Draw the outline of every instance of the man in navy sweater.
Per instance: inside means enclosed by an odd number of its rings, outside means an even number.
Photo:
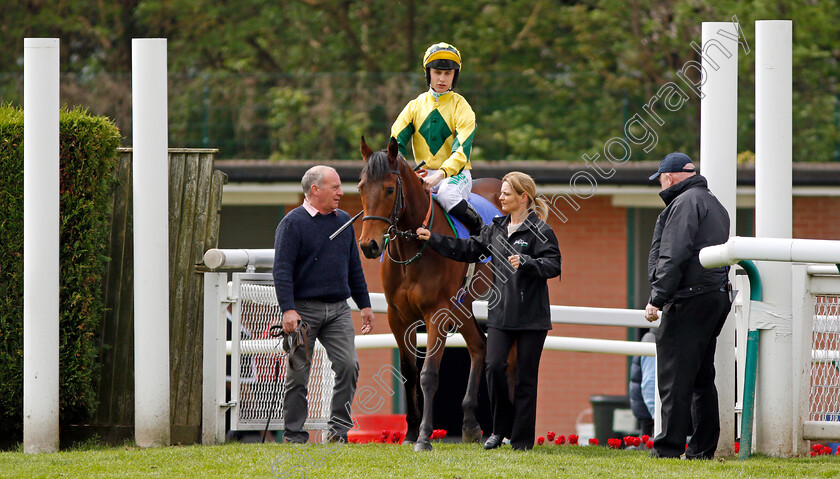
[[[307,414],[307,385],[310,369],[309,359],[317,337],[326,350],[336,377],[329,426],[329,439],[335,441],[347,441],[347,432],[353,425],[350,413],[358,376],[359,367],[354,341],[355,334],[347,298],[351,297],[360,308],[363,325],[360,332],[367,334],[372,330],[374,318],[352,226],[331,241],[328,237],[351,218],[338,207],[342,192],[339,174],[328,166],[314,166],[303,175],[302,184],[305,197],[302,205],[289,212],[278,225],[275,235],[275,258],[273,272],[276,293],[282,316],[282,327],[287,334],[294,331],[302,320],[307,326],[307,352],[297,349],[293,364],[305,364],[300,370],[290,367],[286,379],[286,391],[283,409],[285,427],[284,442],[307,443],[310,434],[303,427]]]

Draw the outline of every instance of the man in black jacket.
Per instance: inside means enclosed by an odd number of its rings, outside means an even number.
[[[720,430],[714,363],[716,339],[721,330],[731,306],[727,269],[723,267],[707,269],[699,263],[699,251],[704,247],[728,241],[730,221],[727,211],[709,190],[706,179],[695,172],[695,166],[687,155],[675,151],[666,156],[650,180],[658,179],[662,188],[660,194],[666,205],[656,223],[648,261],[648,272],[652,292],[644,313],[649,321],[656,321],[660,309],[663,315],[661,325],[656,332],[657,368],[661,401],[662,431],[654,440],[653,457],[678,457],[685,453],[687,459],[712,459],[717,447]],[[686,448],[685,439],[691,436]]]

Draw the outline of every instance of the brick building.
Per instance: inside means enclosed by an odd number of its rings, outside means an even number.
[[[563,259],[562,282],[549,281],[552,304],[614,308],[644,308],[649,292],[645,268],[654,221],[664,205],[658,196],[659,186],[646,180],[658,164],[645,162],[629,163],[615,167],[615,174],[605,179],[582,164],[527,162],[510,162],[476,165],[475,177],[491,176],[501,178],[507,171],[524,171],[536,178],[538,194],[550,200],[555,207],[548,221],[558,236]],[[299,180],[310,163],[218,161],[215,166],[230,176],[223,197],[220,248],[272,248],[274,229],[284,213],[300,204],[302,197]],[[559,434],[575,433],[576,421],[592,422],[585,412],[590,406],[589,397],[595,394],[626,395],[628,358],[617,355],[545,351],[541,362],[537,426],[538,435],[552,429]],[[840,163],[796,163],[793,174],[793,237],[840,240]],[[466,353],[447,349],[436,408],[435,427],[459,431],[461,395],[466,383]],[[738,168],[737,235],[754,235],[754,167],[747,165]],[[638,340],[642,333],[634,328],[556,325],[550,335],[623,340]],[[353,215],[362,209],[356,186],[362,161],[331,162],[342,177],[344,193],[340,208]],[[361,366],[359,387],[375,384],[372,379],[382,365],[395,363],[396,356],[392,350],[366,350],[358,352]],[[378,261],[361,258],[371,292],[382,292]],[[385,315],[378,315],[374,333],[389,332]],[[400,399],[398,395],[379,412],[400,412]],[[486,411],[480,414],[485,433],[490,424]]]

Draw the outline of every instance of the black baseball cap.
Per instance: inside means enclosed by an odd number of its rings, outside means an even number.
[[[689,156],[680,152],[672,152],[665,156],[662,160],[656,173],[649,177],[649,180],[653,181],[657,179],[661,173],[684,172],[694,172],[697,171]]]

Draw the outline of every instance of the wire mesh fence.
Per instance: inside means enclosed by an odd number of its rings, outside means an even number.
[[[817,421],[840,421],[840,296],[816,296],[812,346],[811,385],[810,396],[810,420]]]
[[[280,324],[280,312],[273,285],[243,283],[241,287],[240,300],[239,370],[231,379],[238,383],[239,395],[235,428],[239,430],[260,430],[264,428],[270,414],[272,419],[269,428],[275,430],[284,428],[282,407],[285,397],[285,381],[289,365],[277,338],[270,338],[269,333],[271,326]],[[310,374],[308,385],[308,416],[303,428],[325,430],[330,416],[333,390],[335,379],[327,354],[320,342],[316,341],[311,359]],[[278,371],[276,361],[280,362]]]

